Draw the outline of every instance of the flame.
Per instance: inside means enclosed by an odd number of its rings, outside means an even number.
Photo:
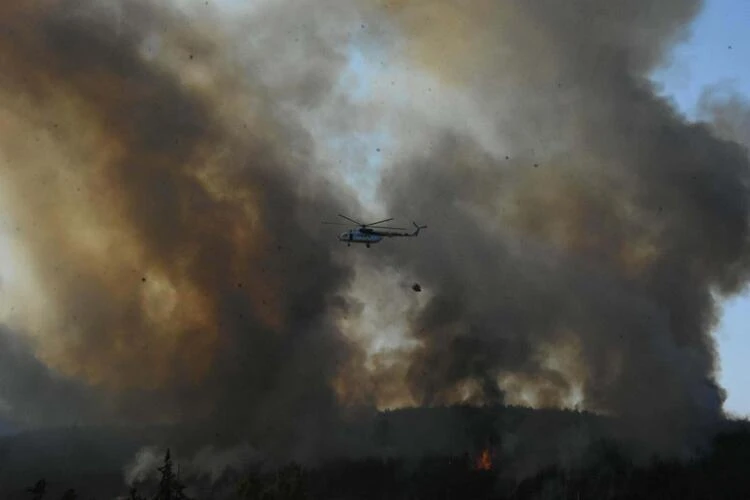
[[[492,458],[491,453],[489,449],[484,449],[476,460],[476,470],[483,470],[488,471],[492,469]]]

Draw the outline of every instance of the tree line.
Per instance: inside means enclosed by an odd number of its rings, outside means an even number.
[[[477,458],[466,454],[461,456],[427,457],[414,461],[393,458],[332,461],[313,468],[308,468],[292,463],[275,469],[256,464],[243,472],[227,493],[210,492],[192,497],[186,493],[186,486],[175,473],[170,451],[166,451],[162,465],[158,467],[159,481],[152,484],[153,492],[140,491],[134,488],[120,498],[130,500],[206,500],[230,498],[241,500],[371,500],[460,499],[483,500],[531,500],[546,499],[572,500],[679,499],[750,499],[750,477],[747,473],[747,466],[750,462],[750,427],[745,423],[740,427],[717,434],[709,453],[686,462],[655,460],[647,464],[636,465],[612,444],[604,441],[597,444],[596,459],[574,470],[555,465],[519,482],[502,480],[502,463],[490,468],[477,466]],[[42,479],[27,490],[31,500],[58,500],[46,495],[46,482]],[[75,490],[69,489],[59,500],[97,500],[78,497]]]

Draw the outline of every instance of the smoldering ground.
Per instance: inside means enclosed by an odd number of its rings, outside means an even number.
[[[91,0],[42,0],[0,6],[2,199],[12,224],[4,231],[18,270],[3,280],[7,340],[18,346],[9,362],[19,377],[3,383],[0,408],[11,417],[34,424],[161,422],[198,425],[208,441],[218,429],[225,444],[246,439],[271,452],[319,456],[335,445],[328,432],[347,403],[407,401],[426,406],[465,400],[559,406],[579,399],[583,407],[619,417],[623,431],[640,450],[670,452],[692,448],[721,414],[722,393],[715,383],[715,296],[739,291],[747,278],[747,153],[730,136],[684,120],[659,96],[647,78],[701,7],[699,1],[635,2],[554,1],[461,3],[448,0],[260,3],[229,23],[209,7],[196,2],[191,13],[153,2],[130,2],[113,8]],[[358,314],[346,292],[363,260],[347,260],[332,234],[320,230],[319,219],[358,211],[358,202],[327,162],[316,126],[368,132],[374,120],[397,137],[387,156],[380,197],[392,216],[417,218],[431,227],[415,240],[383,242],[363,258],[368,267],[391,266],[397,281],[419,282],[425,292],[406,309],[382,289],[389,279],[362,280],[357,297],[375,297],[403,318],[404,337],[417,343],[368,356],[354,338],[341,332],[342,319]],[[334,90],[346,60],[346,46],[358,28],[390,54],[369,99],[352,102]],[[395,82],[419,73],[434,94],[409,92],[409,107],[392,106]],[[41,397],[28,386],[32,376],[64,391],[67,411],[58,413],[59,396]]]

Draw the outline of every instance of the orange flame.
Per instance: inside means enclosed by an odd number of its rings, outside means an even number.
[[[476,462],[476,469],[481,470],[485,470],[487,471],[492,469],[492,457],[489,449],[484,449],[477,459]]]

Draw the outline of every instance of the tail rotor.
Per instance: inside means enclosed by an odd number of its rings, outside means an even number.
[[[425,225],[420,226],[415,222],[413,222],[414,227],[415,225],[415,231],[411,234],[414,236],[418,236],[419,233],[421,229],[424,229],[428,227]]]

